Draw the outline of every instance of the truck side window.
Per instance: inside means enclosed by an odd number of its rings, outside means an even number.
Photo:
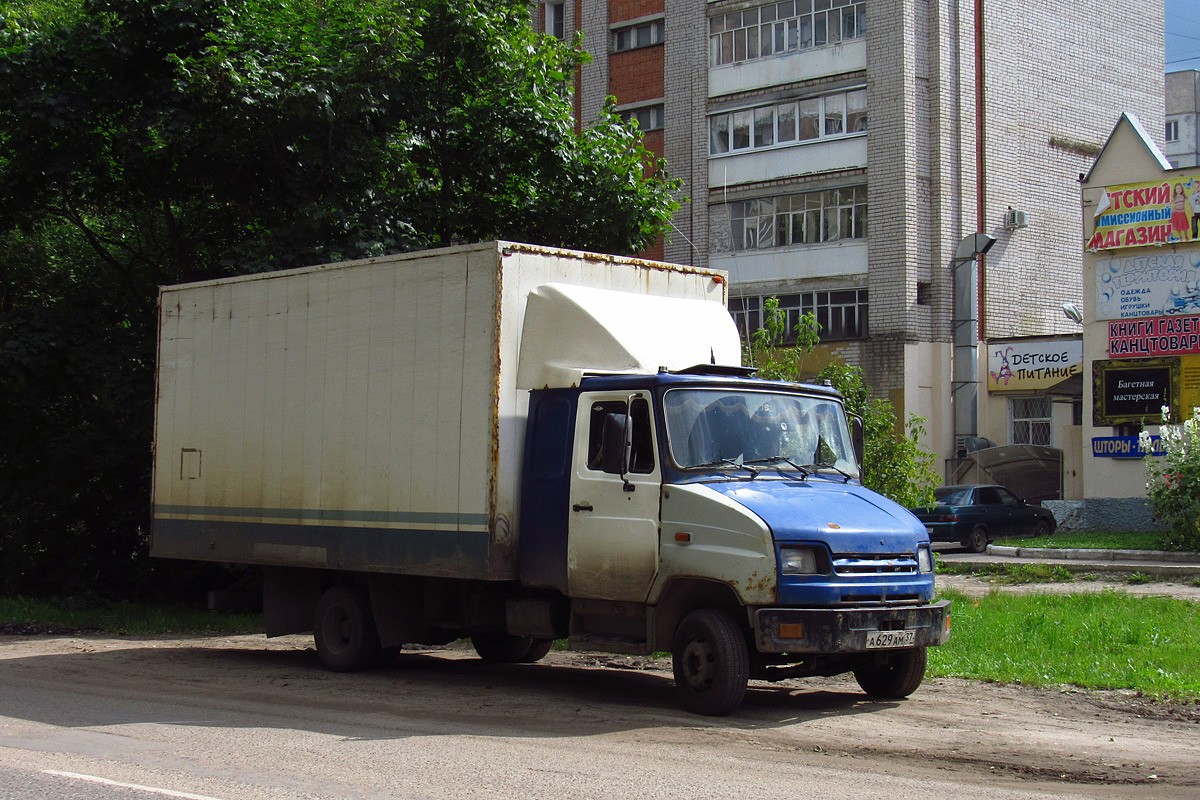
[[[630,472],[648,475],[654,471],[655,462],[653,440],[648,402],[643,399],[636,399],[632,405],[632,413],[633,421]]]
[[[645,399],[638,399],[633,402],[632,441],[629,471],[633,473],[648,474],[654,472],[655,460],[649,405]],[[592,405],[590,416],[589,443],[587,466],[592,470],[618,473],[614,468],[604,469],[605,455],[602,451],[604,439],[604,425],[606,418],[615,415],[623,419],[628,408],[624,401],[600,401]]]
[[[613,414],[624,416],[627,412],[627,404],[623,401],[614,400],[593,403],[591,408],[589,428],[589,440],[587,466],[590,470],[603,471],[603,456],[602,451],[604,424],[606,417]]]

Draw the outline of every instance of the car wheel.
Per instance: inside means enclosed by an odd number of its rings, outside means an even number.
[[[1039,538],[1048,537],[1052,531],[1049,523],[1045,520],[1039,520],[1035,526],[1034,532],[1034,536]]]
[[[962,542],[962,546],[974,553],[981,553],[985,551],[988,544],[988,535],[986,530],[983,526],[978,526],[972,530],[968,538]]]

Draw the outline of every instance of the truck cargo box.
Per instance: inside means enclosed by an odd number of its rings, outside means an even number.
[[[528,391],[539,383],[571,380],[571,348],[599,347],[613,320],[580,327],[584,339],[571,341],[570,292],[553,287],[582,287],[709,303],[725,315],[726,285],[720,272],[501,242],[488,243],[161,288],[151,555],[207,561],[497,580],[515,579],[520,479]],[[727,363],[731,354],[712,351],[700,330],[679,331],[672,363],[654,364],[614,343],[607,353],[588,352],[580,362],[613,373],[689,367],[681,361]],[[539,323],[521,337],[530,293],[544,299]],[[638,340],[671,336],[660,320],[642,319]]]

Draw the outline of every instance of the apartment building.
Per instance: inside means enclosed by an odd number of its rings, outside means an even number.
[[[1123,5],[1084,0],[1069,4],[1037,0],[1015,5],[969,0],[576,0],[541,5],[540,23],[566,37],[578,30],[594,59],[577,77],[577,105],[585,124],[611,95],[623,114],[638,119],[650,147],[665,157],[689,200],[676,216],[670,239],[647,256],[729,270],[733,312],[743,328],[757,327],[764,298],[777,296],[792,320],[811,310],[822,324],[822,348],[809,363],[835,358],[863,366],[869,382],[902,413],[926,417],[929,446],[946,458],[954,455],[967,435],[985,436],[1004,445],[1047,427],[1035,423],[1056,413],[1047,397],[1015,397],[1009,420],[980,427],[953,366],[955,323],[974,331],[980,354],[987,339],[1078,334],[1077,324],[1063,316],[1062,305],[1081,300],[1082,241],[1078,186],[1121,113],[1132,112],[1152,131],[1164,130],[1162,0]],[[994,240],[985,255],[961,257],[963,239],[979,232]],[[954,310],[956,271],[972,306],[966,316]]]
[[[1173,167],[1178,168],[1200,166],[1200,70],[1181,70],[1166,74],[1166,112],[1164,153]]]

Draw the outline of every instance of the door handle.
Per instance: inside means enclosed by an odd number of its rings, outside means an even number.
[[[587,511],[593,511],[593,506],[587,502],[582,504],[574,504],[571,509],[576,512]]]

